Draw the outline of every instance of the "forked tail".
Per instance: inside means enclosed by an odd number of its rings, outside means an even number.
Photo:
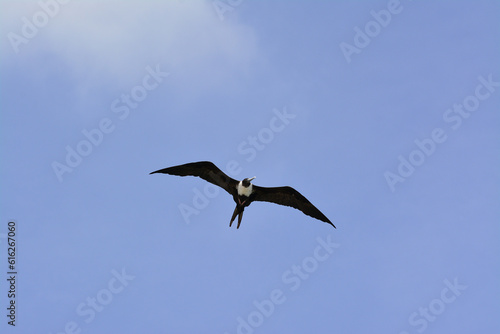
[[[238,214],[238,220],[237,229],[239,229],[242,220],[243,210],[244,212],[244,207],[241,207],[237,205],[234,211],[231,219],[230,224],[229,226],[231,227],[233,222],[235,219]]]

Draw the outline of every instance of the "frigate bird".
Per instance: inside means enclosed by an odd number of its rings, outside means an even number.
[[[250,182],[257,177],[248,178],[238,181],[230,177],[223,172],[214,164],[208,161],[202,161],[175,166],[162,169],[149,173],[151,174],[160,173],[181,176],[196,176],[201,178],[224,189],[231,195],[236,203],[236,207],[231,218],[229,226],[231,226],[237,215],[238,219],[237,230],[240,226],[244,209],[254,201],[263,201],[292,207],[301,211],[305,214],[332,225],[335,228],[334,224],[321,212],[302,195],[296,190],[289,186],[275,187],[262,187],[254,185]]]

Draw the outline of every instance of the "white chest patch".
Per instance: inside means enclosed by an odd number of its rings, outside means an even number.
[[[243,196],[249,197],[252,192],[252,185],[251,183],[249,187],[245,187],[242,185],[242,181],[240,181],[237,187],[238,195]]]

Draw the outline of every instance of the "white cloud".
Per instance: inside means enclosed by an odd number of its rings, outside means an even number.
[[[145,1],[69,1],[65,4],[60,4],[56,14],[25,44],[18,44],[19,52],[15,52],[7,36],[12,32],[22,36],[23,16],[31,21],[38,12],[43,11],[40,4],[56,3],[63,0],[43,0],[36,2],[2,1],[2,51],[4,65],[10,61],[25,62],[35,66],[58,63],[63,65],[80,85],[113,85],[117,88],[131,85],[144,75],[144,68],[149,65],[161,64],[162,70],[169,71],[181,83],[205,81],[206,85],[223,84],[225,80],[240,74],[245,74],[258,57],[256,37],[250,28],[242,24],[226,21],[220,21],[210,2],[204,1],[153,0]]]

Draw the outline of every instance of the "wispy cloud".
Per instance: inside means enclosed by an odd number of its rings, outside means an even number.
[[[123,88],[136,81],[147,64],[160,62],[177,76],[179,84],[202,80],[222,83],[224,78],[229,78],[238,72],[244,72],[258,56],[256,38],[252,30],[245,26],[234,22],[221,22],[208,1],[147,1],[138,6],[136,2],[113,1],[69,1],[58,9],[57,14],[50,18],[27,43],[18,45],[17,53],[6,36],[10,33],[22,36],[23,25],[35,18],[43,10],[39,3],[6,2],[2,3],[2,43],[1,52],[3,60],[34,62],[34,66],[47,65],[46,58],[58,60],[58,65],[66,66],[67,73],[82,85],[100,85],[107,86],[111,82]],[[43,0],[39,2],[44,3],[51,0]],[[3,64],[8,67],[9,61]]]

